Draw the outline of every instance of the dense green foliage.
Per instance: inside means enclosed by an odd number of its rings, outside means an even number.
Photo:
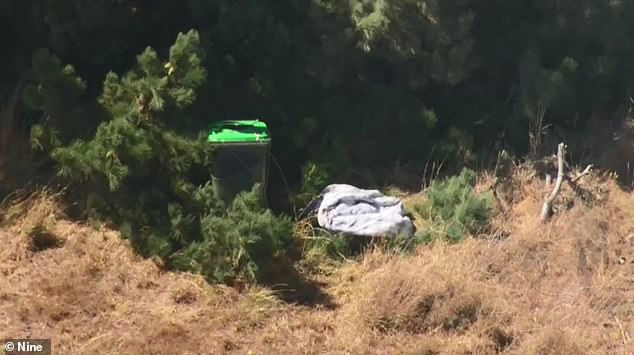
[[[239,197],[229,206],[225,206],[213,193],[210,183],[196,184],[196,180],[206,181],[205,169],[214,153],[204,137],[190,137],[173,130],[182,123],[184,109],[195,101],[197,90],[206,78],[206,71],[201,65],[205,53],[200,44],[198,33],[191,31],[186,34],[180,34],[171,48],[167,60],[162,61],[154,49],[148,48],[137,58],[137,64],[122,77],[110,71],[106,76],[99,102],[106,112],[106,119],[98,126],[94,135],[86,140],[78,139],[67,145],[62,145],[58,139],[45,139],[56,144],[48,147],[62,177],[75,183],[86,197],[85,209],[96,218],[111,218],[143,255],[159,255],[172,267],[199,272],[212,281],[228,282],[237,278],[257,280],[261,266],[265,267],[279,250],[283,250],[290,235],[290,220],[273,215],[261,206],[256,189]],[[42,137],[53,136],[55,131],[36,125],[33,129],[41,134],[32,138],[42,148]],[[72,77],[73,71],[65,69],[64,73]],[[75,78],[71,83],[82,82]]]
[[[149,45],[161,53],[167,51],[175,34],[194,28],[201,33],[201,45],[207,54],[201,61],[208,75],[199,90],[204,98],[193,103],[188,112],[194,119],[179,123],[178,129],[197,130],[216,119],[262,117],[273,127],[276,154],[291,181],[299,184],[300,169],[308,159],[337,172],[333,177],[371,184],[385,183],[396,160],[412,173],[419,174],[427,159],[445,159],[459,165],[479,154],[499,147],[538,154],[542,143],[550,141],[546,135],[563,134],[582,128],[591,116],[617,110],[627,97],[634,53],[631,49],[633,6],[627,2],[528,1],[522,0],[483,2],[464,0],[442,1],[382,0],[339,2],[324,0],[298,0],[290,2],[180,1],[163,0],[152,3],[123,0],[119,1],[44,1],[33,4],[9,0],[1,5],[0,32],[3,56],[0,79],[3,104],[24,80],[38,85],[40,94],[56,92],[57,99],[29,102],[20,115],[28,122],[40,122],[43,110],[62,138],[85,137],[104,119],[94,104],[104,75],[109,71],[122,72],[131,65],[130,59]],[[67,80],[74,70],[85,80],[82,84]],[[78,96],[77,85],[86,87],[86,94]]]
[[[516,153],[538,155],[552,151],[551,143],[585,128],[592,118],[604,119],[629,103],[634,65],[634,5],[629,1],[461,0],[369,0],[217,1],[60,0],[27,1],[9,0],[0,3],[0,149],[0,197],[27,181],[49,178],[56,171],[62,183],[74,183],[72,190],[91,215],[110,219],[123,229],[145,254],[157,254],[185,268],[198,270],[217,280],[251,274],[283,240],[289,222],[245,201],[224,207],[209,191],[206,166],[212,154],[199,135],[211,121],[236,118],[262,118],[273,129],[273,153],[301,202],[334,180],[359,185],[419,185],[426,162],[444,160],[444,167],[454,171],[502,148]],[[432,200],[441,207],[456,202],[470,215],[480,216],[484,201],[454,202],[468,190],[463,183],[450,182]],[[471,229],[472,220],[451,209],[440,216]],[[231,257],[230,268],[216,269],[208,260]],[[273,173],[272,196],[287,195],[280,189]],[[216,243],[230,243],[226,250],[245,250],[232,257]],[[246,225],[232,227],[220,221],[239,221]],[[456,226],[451,238],[458,238],[464,231]],[[237,232],[245,239],[234,241]]]
[[[256,186],[253,191],[240,194],[227,209],[210,208],[200,219],[200,224],[202,239],[188,245],[173,258],[173,265],[180,270],[186,270],[202,274],[209,280],[221,282],[230,282],[237,279],[249,281],[254,281],[271,272],[270,267],[273,258],[282,257],[284,252],[291,244],[291,220],[284,217],[277,217],[268,210],[263,209],[259,200]],[[210,194],[205,197],[213,202],[216,197]]]
[[[474,190],[476,176],[473,171],[465,169],[461,174],[441,181],[434,182],[426,192],[426,199],[421,203],[415,205],[414,209],[425,221],[423,229],[417,232],[416,238],[420,241],[431,241],[441,239],[453,242],[461,241],[468,235],[474,235],[485,230],[488,225],[493,209],[493,200],[491,194],[476,194]]]

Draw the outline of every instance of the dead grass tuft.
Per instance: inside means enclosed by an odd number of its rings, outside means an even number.
[[[9,199],[2,203],[0,210],[0,229],[3,225],[12,237],[3,243],[4,247],[0,252],[0,257],[6,260],[12,260],[16,261],[29,259],[35,253],[62,246],[65,241],[66,230],[58,229],[57,221],[63,217],[59,203],[59,194],[52,193],[46,189],[29,195],[16,195],[13,199]]]
[[[432,263],[425,262],[423,258],[405,258],[393,257],[390,261],[362,277],[357,288],[356,302],[351,304],[362,324],[382,332],[405,331],[415,333],[428,332],[440,330],[451,332],[461,332],[469,328],[482,314],[488,311],[485,303],[487,298],[480,292],[470,288],[466,280],[460,280],[461,275],[452,275],[438,268]]]
[[[587,353],[586,349],[579,343],[583,343],[583,340],[579,339],[575,339],[574,334],[557,329],[544,329],[537,334],[533,339],[527,341],[526,344],[525,354],[545,355],[562,354],[560,355],[571,354],[577,354],[582,355]]]

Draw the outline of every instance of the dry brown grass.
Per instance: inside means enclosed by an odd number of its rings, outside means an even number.
[[[339,306],[334,310],[285,304],[263,287],[240,292],[224,287],[208,285],[198,276],[165,272],[151,261],[138,258],[116,232],[68,222],[58,211],[56,202],[49,194],[21,205],[22,210],[0,234],[0,273],[0,337],[52,337],[56,353],[205,354],[237,353],[242,354],[495,354],[634,354],[631,336],[634,331],[634,219],[634,195],[621,191],[612,179],[589,176],[579,184],[594,197],[582,197],[568,186],[561,194],[558,213],[545,226],[537,221],[546,188],[541,180],[517,172],[511,206],[496,217],[495,225],[510,234],[504,240],[470,239],[458,245],[439,244],[418,249],[414,255],[401,256],[378,249],[367,252],[360,260],[348,261],[325,277],[325,290]],[[45,233],[50,243],[33,242],[36,234]]]

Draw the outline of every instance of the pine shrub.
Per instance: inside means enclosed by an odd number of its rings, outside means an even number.
[[[164,63],[151,47],[137,57],[137,65],[123,76],[112,73],[107,74],[99,101],[110,118],[100,124],[92,138],[84,140],[76,140],[67,146],[59,145],[52,150],[51,156],[58,163],[60,176],[75,182],[77,196],[85,196],[85,207],[89,216],[113,221],[143,256],[161,256],[168,267],[202,273],[212,282],[227,282],[240,277],[254,282],[269,260],[285,247],[285,239],[291,235],[290,220],[276,216],[262,207],[254,191],[243,193],[228,207],[214,195],[206,174],[213,152],[204,135],[194,137],[181,134],[175,128],[183,123],[183,111],[196,100],[196,92],[206,80],[206,73],[201,64],[205,54],[200,45],[198,32],[192,31],[179,35],[169,52],[169,59]]]
[[[488,194],[476,194],[474,188],[476,177],[473,171],[464,168],[461,174],[439,182],[434,182],[427,191],[425,201],[414,206],[414,210],[427,221],[425,227],[417,233],[416,238],[419,242],[429,242],[439,238],[452,242],[458,242],[462,240],[468,235],[473,235],[487,229],[493,209],[492,197]]]
[[[199,273],[203,275],[209,280],[216,282],[230,282],[237,279],[249,281],[256,281],[259,275],[267,274],[271,258],[281,255],[290,244],[290,232],[292,225],[290,219],[283,217],[277,217],[262,207],[258,197],[259,186],[255,185],[252,191],[239,194],[228,209],[210,209],[200,219],[201,239],[190,244],[173,258],[173,264],[176,268]],[[211,194],[208,198],[215,199]]]

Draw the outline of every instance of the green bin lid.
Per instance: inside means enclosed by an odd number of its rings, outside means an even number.
[[[211,124],[209,130],[208,141],[215,143],[229,143],[236,142],[243,143],[268,141],[270,138],[267,125],[263,122],[258,120],[226,120]]]

